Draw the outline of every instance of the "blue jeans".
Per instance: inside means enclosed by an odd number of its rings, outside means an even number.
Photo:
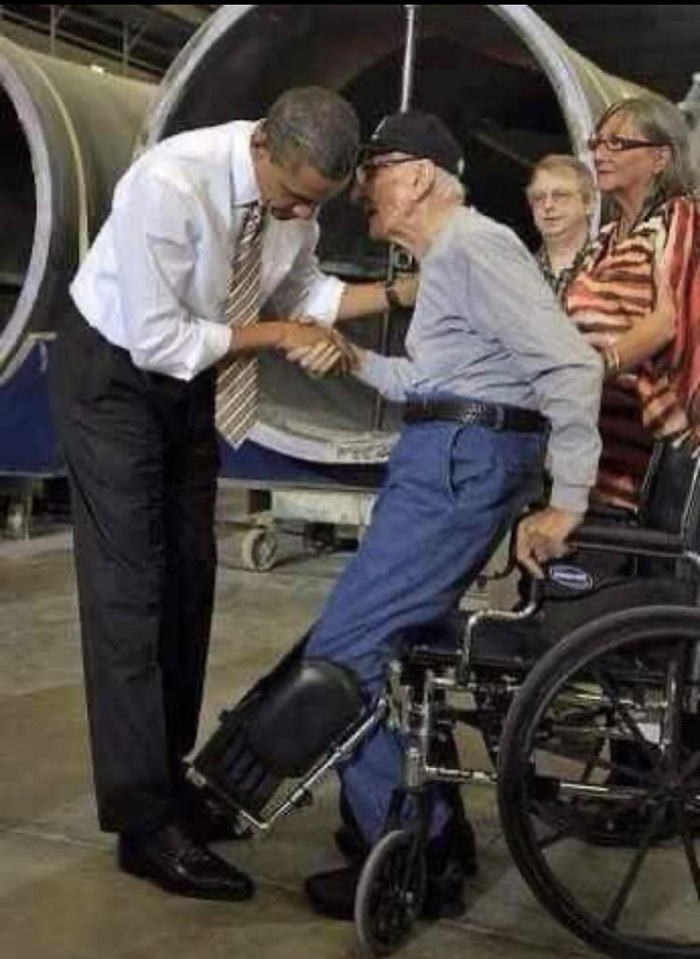
[[[406,426],[390,458],[386,480],[375,506],[370,526],[358,551],[342,575],[308,641],[305,655],[342,664],[356,672],[369,699],[375,699],[384,689],[389,663],[400,653],[398,636],[403,629],[435,621],[453,609],[539,485],[546,436],[536,433],[501,432],[444,421],[433,421]],[[382,833],[393,789],[401,782],[401,743],[392,730],[382,725],[339,772],[346,797],[366,838],[373,843]],[[436,834],[449,816],[445,802],[435,802],[430,833]]]

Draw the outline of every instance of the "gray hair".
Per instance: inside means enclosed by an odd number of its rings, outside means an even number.
[[[466,189],[464,185],[457,177],[440,167],[436,166],[435,171],[434,191],[437,197],[448,202],[452,201],[464,204],[466,197]]]
[[[623,99],[612,104],[604,113],[596,124],[596,132],[600,131],[604,124],[612,117],[619,114],[632,118],[642,135],[651,141],[671,146],[671,162],[656,178],[655,189],[659,200],[667,200],[679,195],[692,193],[696,186],[696,177],[690,158],[688,132],[681,112],[676,106],[660,98],[650,96]]]
[[[263,125],[271,157],[274,162],[287,167],[307,163],[321,174],[331,180],[341,181],[351,174],[357,162],[360,142],[360,124],[353,107],[336,92],[320,87],[293,88],[280,96],[271,107]]]
[[[534,164],[528,186],[528,190],[539,172],[552,172],[557,170],[566,169],[574,173],[577,177],[581,194],[586,202],[590,201],[596,194],[596,184],[592,171],[584,162],[569,154],[547,154]]]

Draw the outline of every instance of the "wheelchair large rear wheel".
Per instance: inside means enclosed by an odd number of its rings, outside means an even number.
[[[696,959],[700,954],[700,720],[697,714],[698,685],[691,682],[691,668],[700,638],[700,611],[691,608],[658,606],[607,615],[575,631],[554,648],[534,668],[519,691],[507,716],[499,758],[499,807],[506,839],[517,866],[541,903],[580,938],[612,956],[628,959]]]

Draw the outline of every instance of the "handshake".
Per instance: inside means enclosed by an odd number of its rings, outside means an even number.
[[[346,375],[361,366],[362,352],[336,330],[320,324],[308,318],[300,318],[297,322],[286,322],[278,346],[288,360],[295,363],[309,375],[315,377],[330,375]]]

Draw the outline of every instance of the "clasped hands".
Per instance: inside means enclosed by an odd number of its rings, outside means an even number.
[[[360,360],[360,351],[336,330],[320,324],[309,318],[304,317],[287,324],[279,346],[287,359],[295,363],[308,374],[315,377],[331,374],[346,375],[359,366]]]

